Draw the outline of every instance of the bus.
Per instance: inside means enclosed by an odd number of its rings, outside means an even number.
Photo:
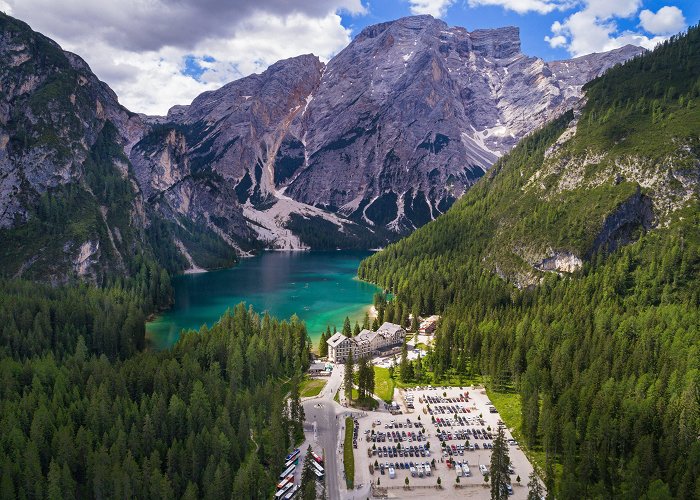
[[[283,496],[284,500],[291,500],[296,494],[299,489],[299,485],[295,484],[294,485],[291,489],[287,491],[287,493],[284,497]]]
[[[287,468],[292,465],[298,465],[299,463],[299,458],[298,456],[286,462],[284,467]]]
[[[277,485],[277,489],[281,489],[282,488],[289,482],[293,482],[294,476],[295,475],[291,474],[289,475],[279,483]]]
[[[285,496],[289,490],[293,487],[294,483],[287,483],[284,487],[276,492],[275,496],[275,500],[279,500],[285,497]]]
[[[323,460],[319,455],[312,451],[312,455],[314,459],[315,459],[317,463],[322,464],[323,464]]]
[[[314,469],[318,470],[319,472],[324,473],[324,467],[319,464],[315,462],[311,462],[313,465]]]
[[[300,452],[300,449],[296,448],[298,449],[293,450],[291,453],[286,456],[285,461],[287,462],[299,456]]]
[[[279,479],[281,480],[294,473],[296,469],[296,465],[291,465],[286,469],[279,475]]]
[[[322,480],[324,477],[324,473],[315,468],[314,467],[313,471],[315,474],[318,480]]]

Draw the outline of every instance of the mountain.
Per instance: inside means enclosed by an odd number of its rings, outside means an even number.
[[[3,273],[61,280],[66,273],[94,279],[108,266],[120,274],[126,271],[128,257],[143,246],[145,218],[143,200],[129,182],[129,163],[124,152],[130,141],[142,134],[146,127],[139,117],[120,106],[114,93],[94,76],[85,62],[76,55],[62,51],[59,46],[47,38],[31,31],[27,25],[2,14],[0,20],[0,82],[3,92],[0,108],[0,227]]]
[[[414,16],[366,28],[325,66],[310,54],[279,62],[260,75],[253,75],[197,97],[190,106],[175,106],[164,121],[174,129],[182,126],[192,130],[187,149],[194,162],[202,163],[235,187],[238,202],[260,238],[277,247],[317,246],[315,241],[298,241],[287,229],[299,230],[299,216],[328,234],[331,242],[351,235],[366,239],[365,245],[380,244],[417,228],[442,213],[504,153],[526,134],[574,104],[580,96],[581,85],[612,66],[641,53],[642,49],[630,46],[606,53],[550,63],[521,54],[518,28],[473,31],[451,27],[429,16]],[[141,164],[138,147],[132,151],[132,164]],[[146,166],[144,176],[148,177],[152,169]]]
[[[552,63],[522,55],[517,28],[468,32],[423,15],[368,27],[326,65],[310,54],[274,63],[262,74],[246,77],[199,96],[189,106],[174,106],[166,117],[147,117],[121,107],[115,94],[92,73],[85,62],[20,21],[3,14],[0,20],[0,84],[3,90],[0,112],[0,254],[4,275],[62,282],[77,277],[101,284],[120,275],[136,275],[144,262],[157,262],[171,273],[230,265],[236,258],[262,248],[368,248],[383,245],[444,213],[497,159],[527,133],[577,102],[582,84],[617,63],[640,53],[641,49],[629,46],[612,52]]]
[[[236,251],[227,243],[237,236],[248,245],[253,238],[247,226],[241,224],[243,217],[239,205],[228,201],[211,214],[228,220],[226,239],[205,227],[199,227],[197,218],[182,219],[144,198],[143,179],[138,178],[129,158],[132,147],[155,126],[120,105],[114,92],[96,77],[81,58],[60,48],[57,44],[15,19],[0,13],[0,86],[3,91],[0,103],[0,261],[5,276],[36,278],[53,282],[64,282],[75,277],[102,284],[111,278],[139,273],[145,262],[157,261],[173,272],[191,266],[188,247],[202,267],[230,263],[236,259]],[[203,205],[216,195],[212,189],[204,193],[193,192],[188,203]]]
[[[323,207],[375,227],[387,227],[399,233],[410,231],[446,211],[496,160],[526,134],[571,106],[580,96],[580,86],[613,65],[640,53],[641,49],[629,46],[604,55],[595,54],[565,62],[548,63],[521,53],[518,29],[513,27],[470,32],[427,16],[416,16],[365,28],[348,47],[329,62],[318,88],[314,91],[301,122],[307,125],[298,134],[308,159],[291,181],[286,193],[297,200]]]
[[[491,399],[509,401],[519,418],[515,434],[544,472],[548,490],[558,498],[696,498],[700,489],[700,379],[697,362],[700,340],[700,29],[697,25],[646,54],[612,69],[583,87],[585,97],[577,106],[528,136],[498,162],[446,214],[362,262],[359,276],[392,291],[398,303],[391,310],[442,315],[431,354],[424,362],[438,386],[443,376],[481,376],[488,384]]]

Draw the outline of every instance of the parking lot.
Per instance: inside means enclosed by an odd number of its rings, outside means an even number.
[[[450,497],[489,498],[490,494],[483,475],[488,470],[493,442],[500,420],[498,413],[494,413],[483,390],[466,387],[427,388],[401,390],[403,414],[393,415],[383,412],[369,412],[367,416],[359,419],[356,459],[356,482],[380,481],[380,486],[389,488],[389,497],[397,498],[416,497],[445,498]],[[506,437],[509,441],[509,453],[513,467],[511,477],[513,498],[527,498],[527,478],[533,469],[506,428]],[[411,490],[403,489],[407,477]],[[442,489],[434,489],[440,477]],[[515,481],[518,475],[521,480],[520,485]]]

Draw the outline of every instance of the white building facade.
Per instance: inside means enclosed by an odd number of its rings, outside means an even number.
[[[369,330],[363,330],[355,337],[347,337],[341,333],[337,333],[327,340],[328,348],[328,356],[330,361],[341,363],[345,362],[351,351],[355,360],[361,357],[370,357],[376,355],[380,351],[401,345],[404,341],[407,332],[399,325],[386,322],[380,326],[376,332]]]

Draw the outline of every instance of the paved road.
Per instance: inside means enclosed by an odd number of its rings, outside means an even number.
[[[312,430],[307,434],[307,439],[316,446],[323,448],[325,461],[326,483],[327,496],[329,500],[364,499],[369,496],[369,485],[365,484],[359,490],[347,491],[344,484],[343,471],[342,449],[340,445],[344,436],[344,418],[349,415],[362,413],[356,410],[344,407],[334,401],[334,397],[343,382],[344,365],[337,365],[322,391],[317,397],[304,400],[303,404],[306,418],[306,431]],[[312,431],[315,422],[316,432]],[[341,402],[345,399],[341,396]]]
[[[338,452],[338,432],[340,427],[338,414],[344,410],[333,399],[336,392],[342,382],[342,366],[338,366],[334,370],[327,383],[318,397],[307,399],[303,403],[307,424],[316,424],[316,432],[312,439],[315,439],[317,445],[323,449],[325,462],[327,497],[331,500],[340,500],[340,494],[339,478],[342,467],[342,460]]]

